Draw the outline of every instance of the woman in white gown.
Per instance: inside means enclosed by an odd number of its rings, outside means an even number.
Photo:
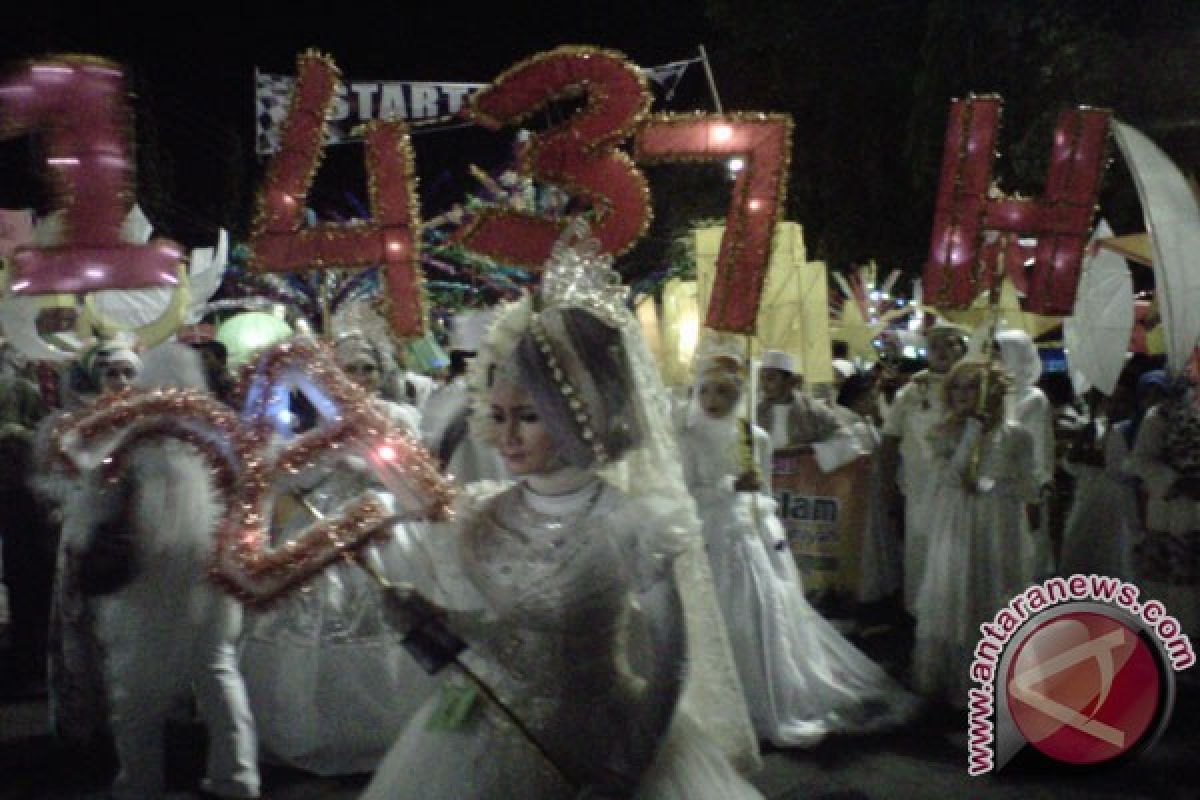
[[[1034,549],[1032,553],[1034,576],[1045,577],[1054,572],[1056,559],[1049,524],[1049,499],[1056,468],[1056,449],[1054,429],[1054,410],[1046,394],[1036,385],[1044,369],[1036,345],[1027,331],[1013,329],[997,332],[995,339],[1000,358],[1012,379],[1012,386],[1006,398],[1006,419],[1029,432],[1032,441],[1033,469],[1039,492],[1038,498],[1030,502],[1036,510],[1030,523],[1033,534]]]
[[[388,593],[394,622],[414,648],[431,638],[451,645],[423,649],[423,660],[447,666],[442,691],[409,723],[369,786],[365,798],[444,800],[610,797],[705,800],[760,797],[734,770],[718,743],[737,749],[737,735],[746,722],[718,615],[683,629],[711,593],[691,503],[671,462],[671,435],[666,420],[665,396],[649,393],[654,370],[632,320],[604,273],[593,272],[592,255],[565,254],[559,246],[556,265],[544,277],[540,311],[528,297],[502,315],[475,363],[473,386],[484,409],[472,417],[476,434],[498,445],[516,485],[474,484],[459,510],[457,521],[411,543],[408,586]],[[691,711],[676,711],[681,693],[692,698]]]
[[[1080,441],[1067,451],[1063,467],[1075,480],[1074,498],[1064,529],[1059,571],[1061,575],[1095,574],[1133,580],[1132,550],[1140,529],[1136,490],[1137,479],[1126,470],[1131,446],[1119,421],[1126,420],[1134,410],[1132,393],[1129,387],[1118,383],[1106,404],[1106,413],[1102,416],[1097,409],[1091,422],[1079,432]]]
[[[1195,639],[1200,633],[1200,397],[1195,386],[1176,376],[1166,397],[1148,412],[1138,430],[1129,468],[1143,480],[1147,496],[1146,530],[1135,556],[1137,579],[1145,594],[1159,599],[1179,622],[1183,633]]]
[[[1011,379],[998,364],[967,361],[954,366],[944,384],[947,417],[931,431],[938,483],[932,500],[929,559],[917,599],[916,644],[912,668],[914,686],[925,695],[938,697],[960,707],[966,706],[971,654],[980,637],[979,628],[1031,582],[1033,544],[1024,505],[1038,498],[1038,484],[1033,464],[1033,448],[1030,433],[1004,419],[1003,400]]]
[[[248,614],[241,656],[241,667],[258,727],[260,746],[265,759],[324,775],[366,773],[375,769],[400,730],[433,689],[433,680],[417,667],[401,646],[399,637],[385,622],[379,595],[372,579],[358,563],[331,566],[270,610]],[[326,515],[367,490],[381,491],[380,485],[357,459],[350,457],[330,461],[290,480],[275,509],[277,542],[287,541],[311,525],[316,514]],[[375,396],[386,366],[377,349],[363,336],[347,335],[338,340],[334,353],[343,371],[369,393],[378,409],[394,424],[413,433],[418,418],[416,410]],[[367,548],[362,554],[376,570],[386,570],[409,534],[409,526],[396,526],[390,539]]]
[[[719,599],[726,621],[746,698],[758,738],[782,747],[813,747],[830,733],[870,733],[903,724],[915,715],[919,703],[814,610],[805,598],[802,582],[776,514],[774,500],[760,489],[771,465],[770,438],[765,431],[738,418],[736,408],[742,386],[741,365],[725,357],[701,364],[685,427],[679,432],[686,479],[696,500]],[[756,473],[745,461],[752,434]]]

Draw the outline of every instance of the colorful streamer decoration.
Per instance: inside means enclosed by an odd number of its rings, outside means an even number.
[[[130,114],[125,98],[123,73],[117,65],[95,57],[62,56],[32,63],[8,77],[0,86],[0,139],[36,131],[46,135],[46,167],[56,191],[56,206],[65,209],[64,241],[53,247],[24,246],[17,249],[11,259],[11,289],[14,294],[86,293],[107,289],[127,289],[179,285],[177,267],[184,254],[176,243],[161,238],[141,245],[122,241],[121,228],[134,193],[134,166],[130,154]]]
[[[990,231],[1002,234],[993,252],[1003,252],[1006,271],[1018,270],[1029,250],[1014,247],[1011,241],[1020,235],[1037,237],[1032,249],[1033,267],[1027,281],[1014,279],[1015,286],[1025,285],[1027,311],[1050,315],[1069,315],[1072,310],[1086,245],[1089,237],[1101,179],[1106,167],[1106,144],[1111,111],[1081,107],[1061,113],[1054,134],[1051,164],[1043,196],[1031,199],[1004,196],[992,189],[992,172],[1002,101],[997,95],[970,96],[952,103],[946,135],[929,258],[924,271],[924,284],[929,299],[939,308],[967,308],[982,289],[993,286],[996,263],[985,260],[993,255],[981,252]]]
[[[744,162],[735,179],[725,231],[722,237],[705,325],[714,330],[746,334],[754,332],[775,229],[785,203],[790,160],[792,121],[789,115],[752,113],[727,114],[664,114],[647,117],[635,139],[635,159],[642,163],[691,161],[702,162],[726,162],[735,157]]]
[[[321,159],[326,119],[331,109],[340,72],[330,58],[309,50],[297,59],[297,78],[279,152],[272,158],[258,204],[258,213],[251,238],[252,264],[259,271],[290,272],[329,268],[362,268],[381,266],[386,285],[387,317],[397,336],[418,336],[424,334],[426,317],[419,248],[416,237],[420,230],[412,151],[406,124],[398,120],[374,121],[363,127],[371,220],[368,224],[323,223],[309,228],[304,227],[304,203]]]
[[[593,210],[592,232],[604,252],[619,255],[629,250],[647,229],[651,213],[646,180],[628,156],[615,148],[633,132],[653,100],[642,73],[619,52],[585,47],[562,47],[524,60],[500,75],[492,85],[471,96],[468,117],[491,130],[517,124],[553,102],[580,94],[586,97],[586,105],[562,124],[533,136],[521,157],[520,176],[562,188],[574,198],[587,201]],[[456,240],[470,250],[506,263],[535,268],[545,263],[566,221],[552,217],[507,209],[485,210],[459,233]]]
[[[370,492],[351,500],[336,513],[316,521],[296,538],[277,548],[270,548],[268,527],[276,476],[314,468],[330,453],[359,455],[396,497],[397,505],[412,514],[439,520],[447,515],[454,492],[423,448],[407,434],[393,429],[372,405],[369,397],[339,371],[327,349],[312,342],[285,343],[265,353],[243,376],[241,391],[248,399],[242,419],[208,395],[187,390],[128,391],[59,421],[52,440],[57,464],[70,472],[97,465],[105,479],[119,481],[134,446],[150,437],[169,437],[191,444],[205,458],[227,510],[216,534],[211,578],[247,605],[264,606],[385,533],[393,517],[380,498]],[[278,454],[271,455],[271,399],[292,388],[304,391],[328,423],[298,437]]]

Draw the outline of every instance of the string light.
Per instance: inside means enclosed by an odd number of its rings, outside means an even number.
[[[276,549],[269,548],[268,521],[276,477],[319,468],[333,452],[356,450],[382,459],[372,462],[380,481],[397,496],[397,504],[433,520],[449,517],[454,487],[439,474],[431,457],[409,434],[395,429],[375,408],[369,396],[338,369],[328,348],[315,342],[290,342],[279,345],[242,370],[234,396],[248,398],[242,419],[207,394],[186,390],[125,391],[111,397],[104,408],[88,408],[60,419],[51,436],[51,453],[57,466],[75,475],[91,450],[107,450],[101,461],[104,479],[115,482],[126,472],[128,456],[138,444],[150,439],[173,438],[191,445],[205,460],[226,511],[216,531],[210,578],[248,605],[266,606],[346,554],[388,533],[389,511],[372,491],[359,496]],[[320,392],[338,410],[333,423],[301,435],[277,454],[271,455],[273,420],[269,392],[253,388],[299,383],[302,377],[305,386]]]

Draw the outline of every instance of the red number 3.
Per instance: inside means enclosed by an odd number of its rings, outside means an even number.
[[[631,134],[653,100],[638,69],[618,53],[590,48],[564,47],[535,56],[507,70],[491,86],[471,97],[470,117],[490,130],[517,124],[553,101],[583,92],[587,98],[586,106],[564,123],[536,136],[522,158],[522,174],[565,189],[574,197],[588,200],[597,214],[591,229],[604,251],[616,255],[627,251],[645,231],[650,213],[646,181],[629,157],[614,147]],[[547,259],[562,227],[559,221],[527,212],[488,210],[456,237],[468,249],[510,263],[536,268]]]

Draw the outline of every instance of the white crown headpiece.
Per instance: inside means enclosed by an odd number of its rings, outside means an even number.
[[[629,288],[622,284],[620,275],[612,268],[613,257],[600,251],[600,242],[590,235],[588,223],[581,217],[575,217],[567,226],[553,248],[552,253],[545,266],[540,293],[543,308],[583,308],[619,328],[629,316],[626,300]]]

